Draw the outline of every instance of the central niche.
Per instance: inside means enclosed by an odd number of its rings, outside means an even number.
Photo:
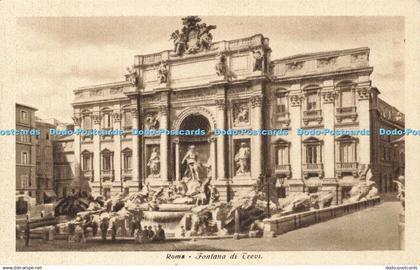
[[[202,181],[207,178],[207,174],[211,163],[209,159],[210,153],[210,148],[208,140],[208,136],[210,129],[210,124],[207,118],[199,113],[188,115],[180,125],[180,130],[195,130],[199,129],[204,130],[205,135],[185,135],[179,137],[180,148],[179,149],[180,165],[179,163],[180,168],[181,178],[187,180],[195,180]]]

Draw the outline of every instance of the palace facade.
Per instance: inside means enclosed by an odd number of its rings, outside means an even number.
[[[215,27],[198,24],[197,17],[186,17],[183,30],[172,33],[175,49],[146,55],[136,55],[124,81],[74,89],[75,99],[73,103],[75,128],[104,130],[119,129],[126,131],[122,136],[96,136],[74,135],[74,174],[78,187],[88,188],[92,193],[108,195],[123,192],[127,193],[137,191],[147,184],[152,188],[167,186],[172,182],[195,177],[202,179],[211,177],[211,183],[218,189],[222,200],[230,200],[239,192],[246,192],[257,184],[260,175],[268,175],[275,180],[276,193],[280,198],[292,192],[331,190],[337,195],[333,203],[340,203],[352,186],[371,175],[382,191],[389,191],[393,179],[402,174],[399,154],[395,154],[391,142],[397,138],[378,135],[375,131],[380,127],[404,129],[404,115],[379,98],[380,92],[373,86],[370,78],[373,68],[369,64],[369,47],[298,55],[276,60],[270,60],[271,51],[268,38],[260,34],[237,40],[213,42],[210,32]],[[214,129],[276,129],[288,130],[289,136],[258,136],[239,134],[228,136],[215,136]],[[372,130],[371,136],[338,136],[324,135],[296,136],[297,129],[308,130],[340,129],[351,130]],[[205,135],[172,135],[164,134],[138,136],[130,134],[133,128],[139,130],[205,130]]]

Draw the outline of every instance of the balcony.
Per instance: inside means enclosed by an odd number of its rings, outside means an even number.
[[[341,178],[344,172],[345,173],[350,173],[355,177],[359,176],[358,175],[358,163],[356,162],[339,162],[337,163],[336,164],[336,169],[337,177]]]
[[[105,180],[113,180],[114,176],[114,170],[101,170],[101,178]]]
[[[290,164],[276,164],[275,167],[275,174],[278,175],[285,175],[286,177],[290,177],[291,175],[291,168]]]
[[[336,108],[336,118],[338,123],[342,122],[342,120],[346,118],[350,118],[353,122],[356,121],[357,117],[356,107],[352,106],[354,107],[344,107]]]
[[[123,176],[131,176],[132,172],[132,169],[127,169],[129,168],[125,169],[121,169],[121,172]]]
[[[274,113],[274,118],[276,123],[279,123],[286,126],[286,127],[290,125],[290,116],[289,112],[278,112]]]
[[[308,178],[310,174],[317,174],[319,178],[322,178],[323,176],[323,164],[321,163],[311,163],[307,164],[303,164],[302,167],[304,178]]]
[[[93,177],[93,170],[82,170],[82,173],[84,177]]]
[[[322,121],[322,111],[320,110],[308,110],[303,112],[303,121],[305,125],[309,125],[307,124],[311,121],[317,121],[320,125]]]

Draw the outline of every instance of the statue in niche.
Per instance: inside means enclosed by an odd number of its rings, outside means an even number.
[[[158,114],[156,113],[148,113],[146,117],[145,118],[145,128],[151,130],[155,130],[159,129],[159,125]]]
[[[148,177],[159,177],[160,169],[160,155],[159,155],[157,147],[153,147],[152,152],[148,161],[147,166],[149,169],[150,175],[149,173]]]
[[[225,76],[227,71],[226,56],[223,54],[219,54],[218,57],[218,59],[215,67],[216,73],[219,76]]]
[[[138,74],[136,69],[135,70],[134,66],[126,68],[127,72],[127,74],[125,76],[127,81],[129,81],[133,86],[137,85],[138,81]]]
[[[264,54],[262,50],[260,49],[256,50],[252,50],[254,60],[253,71],[263,71]]]
[[[184,177],[187,177],[189,171],[192,180],[199,180],[199,171],[198,173],[199,166],[198,157],[198,153],[194,145],[190,145],[189,148],[182,161],[181,164],[185,164],[186,163],[188,167],[188,170],[185,170]]]
[[[157,72],[158,70],[158,80],[160,84],[167,83],[168,81],[168,66],[166,62],[161,62],[159,66]]]
[[[242,142],[238,151],[234,159],[236,163],[237,167],[236,175],[245,175],[249,173],[250,171],[249,167],[250,163],[250,149],[246,143]]]
[[[249,120],[249,108],[248,104],[237,104],[234,109],[234,124],[237,126],[243,124],[248,124]]]

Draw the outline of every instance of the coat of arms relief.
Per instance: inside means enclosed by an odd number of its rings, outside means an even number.
[[[196,53],[205,50],[209,50],[212,43],[213,37],[210,31],[217,27],[214,25],[208,25],[205,23],[200,23],[201,19],[197,16],[190,16],[182,18],[183,26],[181,30],[176,30],[171,34],[170,39],[172,39],[174,43],[174,49],[175,55],[180,56],[187,54]]]

